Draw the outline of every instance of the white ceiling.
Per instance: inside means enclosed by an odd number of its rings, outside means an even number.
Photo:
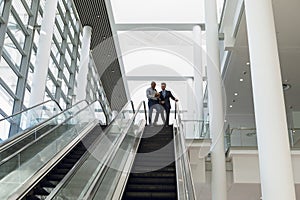
[[[151,23],[161,24],[162,23],[193,23],[195,24],[204,22],[204,16],[203,1],[195,0],[154,0],[150,1],[146,0],[111,0],[112,7],[116,24],[120,24],[125,23],[129,24],[134,23],[144,24]]]
[[[299,39],[300,31],[300,12],[297,11],[300,6],[300,1],[296,0],[290,0],[286,1],[280,0],[273,0],[273,6],[275,17],[275,21],[281,67],[283,83],[291,84],[292,88],[284,92],[285,96],[287,111],[300,111],[300,81],[299,77],[300,73],[300,37]],[[227,120],[231,121],[230,118],[231,115],[249,115],[253,114],[253,106],[251,80],[250,67],[246,64],[249,60],[249,56],[245,16],[243,16],[241,22],[238,32],[235,45],[226,75],[224,83],[226,88],[227,102],[227,113],[228,115]],[[244,78],[244,82],[240,82],[240,78]],[[250,123],[254,126],[252,118]],[[238,96],[233,95],[237,92]],[[234,106],[231,108],[228,106],[230,105]]]

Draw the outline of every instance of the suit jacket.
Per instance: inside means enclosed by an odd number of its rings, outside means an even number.
[[[177,99],[172,95],[171,91],[165,90],[166,91],[165,98],[163,95],[163,91],[160,91],[160,101],[164,101],[166,103],[162,104],[165,109],[171,109],[170,97],[173,101],[174,100]]]

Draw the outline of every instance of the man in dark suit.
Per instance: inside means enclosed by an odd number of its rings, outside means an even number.
[[[175,101],[177,102],[179,100],[177,99],[172,95],[171,91],[166,90],[166,83],[161,83],[161,87],[162,91],[160,91],[160,103],[164,108],[166,112],[166,120],[165,125],[168,126],[169,124],[169,119],[170,111],[171,107],[170,98]]]

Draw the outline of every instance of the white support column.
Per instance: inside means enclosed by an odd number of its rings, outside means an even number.
[[[272,0],[245,0],[245,7],[251,67],[251,72],[254,104],[258,146],[261,183],[263,200],[280,200],[284,199],[291,200],[296,200],[294,184],[290,150],[288,136],[285,106],[283,93],[280,66],[273,11],[272,4]]]
[[[51,48],[52,38],[55,23],[55,19],[57,4],[58,0],[46,0],[45,4],[45,8],[41,25],[40,35],[38,43],[38,46],[32,82],[30,100],[29,105],[30,107],[40,103],[44,101],[45,92],[47,75],[48,71],[49,61]]]
[[[79,70],[77,82],[77,89],[76,96],[77,102],[81,100],[87,99],[86,98],[86,90],[87,84],[88,66],[89,62],[90,46],[91,41],[92,29],[90,26],[85,26],[83,29],[82,47],[81,52],[81,57],[79,66]]]
[[[220,69],[219,41],[218,37],[218,33],[217,12],[216,0],[205,0],[205,13],[206,25],[207,67],[208,91],[209,106],[210,122],[210,131],[212,138],[211,158],[212,162],[212,200],[227,200],[227,188],[226,175],[224,141],[224,108],[222,96],[222,83]]]
[[[193,27],[193,40],[194,38],[193,45],[194,65],[194,91],[195,109],[196,113],[195,114],[195,119],[198,120],[203,120],[203,83],[202,56],[202,35],[201,26],[197,25]],[[200,134],[202,130],[198,130],[200,131],[196,134]]]

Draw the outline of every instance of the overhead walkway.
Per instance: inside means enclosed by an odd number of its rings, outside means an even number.
[[[18,135],[4,141],[0,147],[0,199],[27,199],[31,200],[48,199],[194,199],[193,185],[187,157],[185,151],[183,131],[180,125],[180,116],[177,111],[176,125],[169,127],[152,127],[146,126],[146,118],[145,103],[141,101],[136,110],[129,101],[115,118],[106,126],[101,125],[94,115],[94,108],[99,102],[88,103],[84,101],[67,110],[60,112],[27,129],[22,131]]]

